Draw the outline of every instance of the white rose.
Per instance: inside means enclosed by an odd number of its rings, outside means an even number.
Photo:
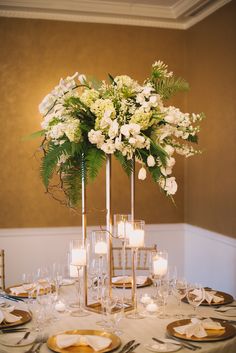
[[[103,136],[105,135],[103,135],[101,130],[94,131],[96,130],[93,130],[93,129],[89,131],[88,136],[89,141],[93,144],[97,144],[98,147],[102,147],[101,146],[104,142],[105,137]]]
[[[175,180],[175,177],[171,177],[166,179],[162,179],[160,182],[160,186],[166,191],[168,195],[172,195],[176,193],[177,189],[177,184]]]
[[[172,168],[168,167],[166,167],[166,168],[162,166],[160,169],[162,174],[165,176],[170,175],[172,172]]]
[[[147,172],[146,174],[146,170],[143,166],[139,171],[138,175],[138,179],[141,180],[145,180],[146,178]]]
[[[149,155],[147,159],[147,164],[150,168],[151,167],[155,166],[155,160],[153,156],[151,155]]]

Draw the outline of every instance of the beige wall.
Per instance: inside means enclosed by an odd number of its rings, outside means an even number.
[[[139,80],[145,79],[149,74],[151,65],[156,59],[161,58],[179,75],[185,75],[185,32],[174,30],[105,25],[33,20],[0,18],[0,34],[1,42],[0,69],[1,73],[0,92],[1,101],[0,112],[1,127],[0,132],[1,149],[0,198],[1,209],[0,216],[0,227],[28,227],[71,226],[80,224],[80,216],[63,207],[44,193],[44,189],[39,177],[39,155],[34,156],[40,141],[32,141],[22,142],[21,138],[40,128],[40,117],[37,110],[38,105],[42,98],[55,86],[60,78],[72,74],[76,71],[104,79],[108,71],[114,75],[126,73]],[[181,158],[174,170],[180,187],[176,198],[177,208],[160,193],[158,186],[149,180],[137,183],[137,208],[136,217],[142,218],[148,223],[160,223],[183,222],[184,218],[183,201],[184,197],[183,162]],[[104,175],[104,170],[95,183],[90,185],[88,194],[89,214],[89,224],[105,223],[104,213],[93,209],[103,210],[105,206]],[[127,178],[118,165],[114,163],[113,176],[113,208],[116,213],[129,212],[129,184]],[[183,109],[185,96],[180,94],[176,99],[174,103]]]
[[[193,158],[186,163],[185,193],[185,218],[186,222],[224,234],[236,237],[236,107],[236,95],[235,91],[236,79],[236,2],[233,1],[203,21],[196,25],[187,32],[187,56],[188,62],[186,75],[191,86],[191,90],[188,96],[188,110],[197,111],[201,110],[205,112],[207,118],[202,125],[200,144],[203,148],[204,152],[201,158]]]

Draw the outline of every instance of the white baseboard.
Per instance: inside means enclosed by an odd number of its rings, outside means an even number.
[[[146,245],[150,245],[157,244],[158,248],[167,250],[169,257],[169,263],[171,267],[177,266],[179,276],[185,276],[189,281],[198,282],[211,287],[227,291],[236,296],[236,239],[187,224],[180,223],[178,224],[154,224],[146,225]],[[57,227],[53,228],[22,228],[0,229],[0,248],[5,249],[6,255],[6,284],[11,285],[21,281],[21,274],[27,271],[35,271],[38,267],[50,265],[55,262],[62,263],[66,263],[70,240],[76,238],[78,234],[81,234],[81,227]],[[100,228],[95,226],[89,226],[87,230],[89,236],[93,230]]]

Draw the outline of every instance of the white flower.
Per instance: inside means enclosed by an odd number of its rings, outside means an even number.
[[[109,154],[113,154],[115,151],[115,145],[113,141],[112,140],[108,140],[103,144],[102,144],[101,148],[105,153]]]
[[[80,99],[82,102],[83,103],[89,107],[99,98],[99,92],[94,89],[85,89],[82,94],[81,93]]]
[[[132,135],[134,136],[139,134],[140,132],[140,125],[139,125],[135,123],[129,123],[131,124],[126,124],[122,125],[120,130],[123,135],[128,138],[131,134]]]
[[[93,144],[98,144],[96,145],[100,148],[103,143],[104,143],[105,137],[102,133],[101,129],[96,131],[94,130],[93,129],[89,131],[88,135],[89,141]]]
[[[85,75],[84,74],[80,74],[78,77],[79,80],[81,84],[85,83],[86,81],[87,80]]]
[[[63,123],[59,123],[56,125],[52,126],[52,127],[48,132],[47,134],[50,138],[58,140],[56,139],[58,139],[64,135],[64,125]]]
[[[175,177],[172,177],[168,178],[165,179],[163,177],[160,181],[160,186],[166,191],[167,195],[172,195],[176,193],[177,189],[177,184],[175,180]]]
[[[172,172],[172,168],[167,166],[166,168],[162,166],[160,169],[162,174],[165,176],[170,175]]]
[[[167,158],[166,162],[168,167],[172,168],[175,164],[175,158],[171,157]]]
[[[146,178],[147,172],[146,174],[146,170],[143,166],[139,171],[138,175],[138,179],[141,180],[145,180]]]
[[[52,108],[55,103],[56,99],[52,94],[48,94],[48,96],[47,94],[39,105],[39,112],[43,115],[47,114],[50,109]]]
[[[115,115],[115,109],[112,100],[108,99],[97,99],[91,106],[90,108],[93,113],[100,119],[104,117],[105,114],[105,117],[114,117]]]
[[[81,138],[80,121],[77,119],[70,118],[72,119],[68,119],[66,123],[64,123],[64,131],[66,135],[71,142],[79,142],[79,141]]]
[[[171,146],[171,145],[167,145],[164,147],[163,148],[169,156],[172,156],[175,150],[174,147]]]
[[[153,156],[151,155],[149,155],[147,159],[147,164],[150,168],[151,167],[155,166],[155,160]]]
[[[119,125],[117,121],[118,120],[113,120],[115,121],[112,121],[109,129],[108,134],[111,139],[113,139],[117,136],[119,127]]]
[[[123,135],[128,138],[130,135],[130,129],[129,124],[126,124],[122,125],[120,130]]]

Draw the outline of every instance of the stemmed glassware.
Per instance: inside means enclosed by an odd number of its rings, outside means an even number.
[[[89,314],[82,306],[81,299],[81,276],[83,272],[83,269],[86,264],[87,254],[86,249],[86,245],[84,244],[83,243],[82,239],[75,239],[71,241],[70,246],[71,262],[71,266],[75,267],[77,271],[77,281],[78,299],[77,309],[73,311],[72,311],[71,315],[74,316],[78,317],[90,315]]]
[[[202,303],[205,298],[204,289],[200,284],[189,284],[187,290],[187,298],[188,302],[193,308],[193,314],[190,314],[189,317],[194,318],[192,317],[197,317],[196,310],[197,312],[197,307]]]
[[[121,240],[122,244],[122,275],[124,280],[126,269],[126,253],[127,235],[131,226],[130,222],[131,218],[131,215],[119,214],[115,214],[114,217],[114,237]],[[125,297],[125,282],[123,279],[123,281],[122,302],[124,307]]]
[[[142,220],[133,220],[135,221],[130,221],[130,226],[127,233],[128,237],[128,243],[130,248],[131,246],[132,250],[132,282],[133,280],[132,287],[132,299],[134,304],[134,308],[133,312],[129,313],[126,317],[132,319],[143,319],[143,317],[138,311],[137,288],[136,281],[136,277],[137,259],[138,249],[144,246],[144,235],[145,237],[144,228],[145,222]]]
[[[175,279],[177,280],[173,283],[172,292],[173,294],[177,300],[178,303],[179,313],[175,315],[175,317],[180,318],[184,317],[185,316],[181,314],[180,310],[181,306],[181,302],[184,297],[186,296],[187,292],[187,282],[184,278],[182,279]]]
[[[165,251],[159,251],[155,252],[151,252],[151,260],[150,267],[151,277],[153,281],[156,288],[156,293],[154,297],[158,298],[158,288],[161,283],[161,280],[167,275],[168,271],[168,253]]]
[[[169,294],[169,280],[167,279],[162,279],[159,284],[158,287],[157,291],[158,295],[160,298],[162,302],[163,311],[158,315],[159,318],[164,319],[169,317],[169,316],[166,312],[167,301]]]

